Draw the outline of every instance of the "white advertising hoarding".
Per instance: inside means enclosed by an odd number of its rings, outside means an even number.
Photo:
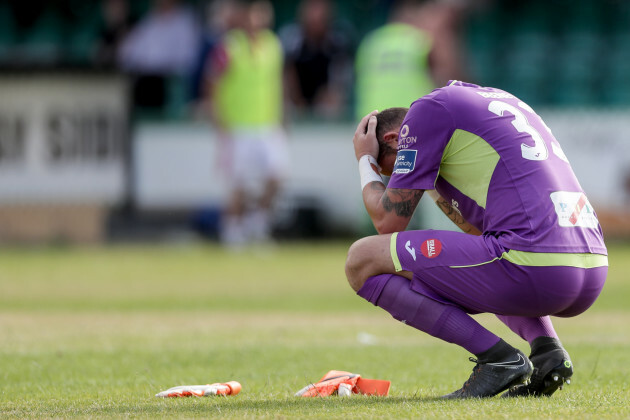
[[[0,73],[0,205],[14,204],[61,203],[90,203],[115,204],[123,199],[126,184],[125,177],[124,149],[127,137],[127,81],[122,75],[99,73],[54,73],[33,71],[21,74],[15,73]]]

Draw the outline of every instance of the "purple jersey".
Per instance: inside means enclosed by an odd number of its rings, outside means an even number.
[[[503,247],[523,251],[553,253],[607,253],[602,234],[596,215],[559,144],[541,118],[526,104],[505,91],[456,81],[419,99],[412,104],[400,130],[397,159],[388,188],[411,189],[435,189],[469,222],[487,235],[494,235]]]

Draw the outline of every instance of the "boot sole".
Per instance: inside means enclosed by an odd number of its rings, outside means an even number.
[[[537,397],[544,396],[550,396],[559,389],[562,389],[564,384],[570,385],[573,372],[571,362],[565,359],[548,373],[543,379],[542,386],[535,390],[524,390],[522,385],[517,385],[501,396],[506,397],[535,396]]]
[[[562,389],[564,384],[570,385],[570,380],[573,373],[570,363],[567,367],[565,359],[563,362],[558,366],[550,371],[545,377],[543,381],[543,388],[539,391],[541,395],[550,396],[559,389]]]

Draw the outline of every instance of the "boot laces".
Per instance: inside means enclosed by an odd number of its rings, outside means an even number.
[[[485,364],[484,362],[480,362],[479,360],[472,357],[469,357],[469,361],[475,363],[475,367],[473,367],[473,371],[467,381],[463,384],[462,389],[463,390],[467,388],[476,378],[478,372],[481,366],[481,365]]]

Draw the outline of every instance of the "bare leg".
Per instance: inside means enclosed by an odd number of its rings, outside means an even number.
[[[256,201],[256,207],[250,210],[247,215],[248,227],[250,233],[253,239],[261,243],[269,242],[271,238],[271,222],[272,218],[271,211],[279,190],[280,182],[272,177],[265,182],[261,196]]]
[[[245,233],[243,225],[243,220],[245,212],[245,191],[240,187],[236,187],[231,193],[228,203],[222,218],[220,236],[221,241],[224,245],[237,248],[245,244]]]

